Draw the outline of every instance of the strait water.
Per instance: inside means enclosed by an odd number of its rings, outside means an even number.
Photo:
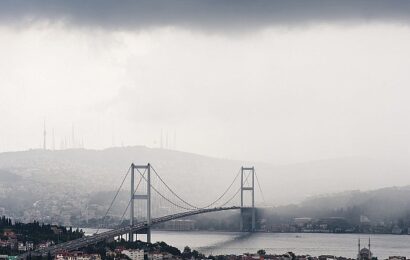
[[[252,233],[218,232],[184,232],[162,231],[152,231],[152,241],[163,241],[182,250],[186,245],[205,254],[240,254],[248,252],[253,253],[260,249],[265,249],[268,253],[281,254],[291,251],[297,254],[308,254],[313,256],[317,256],[325,254],[355,258],[357,254],[357,241],[360,236],[363,246],[368,244],[369,235],[360,234],[319,234],[297,233]],[[374,255],[381,259],[385,259],[389,256],[399,255],[403,256],[410,257],[410,235],[374,235],[370,235],[371,241],[371,248]],[[145,240],[145,235],[138,235],[138,239]],[[96,232],[89,229],[83,229],[87,233]]]

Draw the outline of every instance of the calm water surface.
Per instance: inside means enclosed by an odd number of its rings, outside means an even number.
[[[355,258],[357,253],[357,240],[360,236],[362,240],[362,245],[367,245],[368,235],[348,234],[333,234],[281,233],[254,233],[216,232],[183,232],[161,231],[152,231],[152,241],[163,241],[182,250],[187,245],[205,254],[239,254],[248,252],[253,253],[260,249],[264,249],[269,253],[274,253],[279,254],[291,251],[297,254],[308,254],[314,256],[325,254]],[[399,255],[410,257],[410,235],[370,235],[372,243],[372,252],[380,259],[386,259],[388,256]],[[138,239],[145,240],[145,236],[140,234]],[[91,233],[89,230],[85,229],[85,233]]]

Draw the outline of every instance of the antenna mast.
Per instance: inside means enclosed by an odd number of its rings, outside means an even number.
[[[44,119],[43,134],[43,150],[46,150],[46,123]]]

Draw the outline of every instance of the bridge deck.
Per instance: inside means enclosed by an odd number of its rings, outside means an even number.
[[[39,255],[46,256],[49,252],[53,256],[58,252],[64,250],[70,251],[75,250],[107,240],[124,234],[135,233],[142,230],[147,228],[147,224],[144,220],[144,222],[139,222],[133,226],[122,227],[101,233],[86,237],[58,244],[44,249],[40,249],[27,253],[19,255],[19,259],[25,259],[30,253],[33,255]],[[220,207],[218,208],[205,209],[201,209],[175,214],[169,215],[162,217],[152,219],[152,225],[176,219],[200,214],[229,210],[240,209],[240,207]]]

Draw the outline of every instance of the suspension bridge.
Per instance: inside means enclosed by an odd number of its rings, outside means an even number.
[[[107,241],[125,236],[130,241],[134,241],[137,234],[146,234],[146,241],[151,243],[151,226],[164,222],[206,213],[234,210],[240,210],[240,231],[252,232],[256,230],[255,184],[256,182],[263,199],[263,193],[254,167],[241,167],[227,188],[211,202],[201,206],[195,204],[183,198],[173,189],[165,181],[151,164],[143,165],[136,165],[133,163],[128,169],[107,210],[104,217],[102,218],[103,222],[107,218],[128,176],[130,175],[130,196],[126,207],[120,219],[120,223],[124,222],[126,213],[129,212],[129,225],[120,225],[116,228],[103,232],[99,232],[100,228],[92,236],[88,236],[78,239],[54,245],[47,248],[40,249],[19,255],[19,259],[25,259],[29,254],[43,256],[50,254],[54,256],[60,251],[68,251],[77,250],[103,241]],[[245,197],[249,197],[250,193],[250,202],[246,203]]]

